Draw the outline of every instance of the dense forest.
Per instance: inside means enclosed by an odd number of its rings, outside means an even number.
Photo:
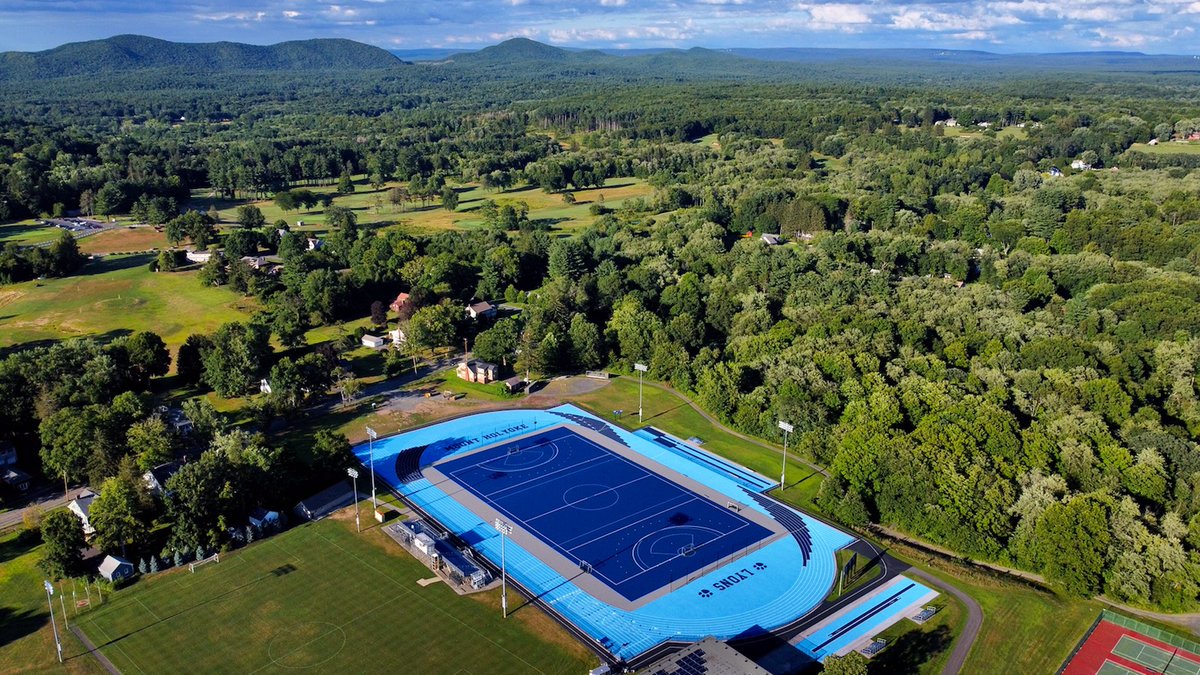
[[[668,382],[737,430],[777,440],[777,419],[793,423],[806,457],[830,469],[821,496],[829,515],[851,526],[883,523],[976,557],[1043,573],[1065,591],[1175,609],[1195,608],[1200,582],[1200,156],[1187,141],[1200,131],[1200,112],[1175,73],[1134,78],[1118,72],[1033,73],[974,88],[966,70],[935,85],[873,75],[834,84],[817,66],[774,62],[742,78],[743,56],[662,53],[608,68],[598,64],[622,57],[561,54],[523,44],[443,65],[436,83],[427,70],[312,77],[300,88],[286,74],[237,84],[217,73],[204,95],[182,86],[153,93],[157,71],[115,77],[79,95],[98,104],[77,116],[65,100],[14,85],[0,109],[0,221],[78,211],[97,216],[128,212],[165,227],[172,241],[226,248],[200,271],[200,284],[229,285],[264,308],[249,321],[188,339],[175,361],[179,379],[228,398],[243,395],[268,372],[276,387],[257,412],[262,425],[347,382],[336,363],[353,338],[304,355],[272,352],[268,340],[299,348],[306,329],[360,316],[404,290],[413,298],[399,318],[415,350],[471,343],[476,356],[544,375],[648,363],[651,377]],[[166,368],[152,335],[110,343],[72,342],[15,351],[0,363],[1,434],[46,440],[46,473],[104,480],[163,453],[128,424],[153,424],[137,393]],[[352,212],[326,201],[330,230],[319,249],[247,206],[231,230],[188,206],[194,191],[317,206],[313,186],[346,185],[355,174],[376,185],[404,181],[402,200],[449,203],[468,182],[496,192],[527,185],[562,196],[621,177],[645,178],[655,192],[613,208],[594,203],[592,225],[567,237],[513,204],[482,204],[483,227],[429,235],[360,225]],[[185,473],[193,500],[228,474],[260,487],[268,471],[304,469],[254,437],[212,428],[212,464]],[[50,255],[11,245],[0,254],[0,280],[71,274],[73,266],[32,261]],[[179,530],[180,546],[219,545],[222,517],[241,503],[203,505],[204,523]],[[485,328],[462,320],[462,303],[475,299],[509,300],[524,310]],[[237,260],[260,251],[280,255],[284,270],[274,277]],[[328,437],[312,465],[336,471],[346,449]],[[105,438],[92,455],[55,447],[61,438]],[[396,351],[387,360],[398,373],[413,354]],[[672,79],[648,65],[686,63]],[[154,263],[172,270],[179,260],[168,251]]]

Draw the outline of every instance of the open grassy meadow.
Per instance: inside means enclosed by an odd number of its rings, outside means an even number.
[[[23,245],[33,245],[51,241],[57,238],[62,230],[48,225],[39,225],[34,218],[0,225],[0,246],[11,242]]]
[[[181,672],[228,673],[265,673],[317,668],[322,672],[582,673],[596,659],[537,609],[520,603],[507,621],[500,617],[498,591],[461,597],[439,582],[423,588],[416,582],[432,574],[376,528],[355,534],[352,514],[305,525],[256,544],[189,573],[185,568],[147,579],[116,593],[111,601],[80,618],[79,625],[116,667],[126,674]]]
[[[643,424],[639,425],[637,420],[638,386],[636,379],[621,376],[607,386],[571,400],[603,418],[631,429],[650,424],[685,440],[694,436],[701,439],[703,449],[732,460],[769,478],[778,477],[781,466],[780,455],[725,432],[706,419],[673,393],[653,387],[643,387]],[[815,501],[823,476],[811,468],[795,460],[793,455],[788,462],[786,490],[781,494],[777,490],[772,494],[806,510],[820,510]],[[613,410],[625,410],[619,420],[614,418]]]
[[[547,194],[532,186],[523,186],[504,191],[486,190],[475,184],[457,185],[459,204],[454,212],[443,210],[438,199],[426,207],[412,201],[403,208],[387,203],[387,192],[402,183],[390,183],[377,190],[358,177],[355,192],[347,195],[335,195],[333,204],[354,210],[360,224],[383,226],[398,226],[415,233],[432,233],[449,229],[468,229],[481,226],[483,221],[477,211],[484,201],[491,200],[500,205],[522,201],[529,205],[529,219],[548,221],[555,229],[570,230],[590,224],[596,218],[590,214],[590,206],[601,198],[609,208],[619,208],[627,199],[651,195],[652,189],[644,180],[634,178],[611,178],[604,187],[575,191],[576,203],[569,205],[564,203],[561,194]],[[282,211],[270,200],[247,201],[218,199],[196,194],[189,206],[203,210],[216,206],[223,224],[235,223],[237,206],[250,203],[260,208],[269,223],[283,218],[294,229],[302,231],[317,231],[325,229],[325,217],[320,206],[312,211]],[[308,189],[317,194],[335,194],[335,186],[315,186]]]
[[[159,334],[170,348],[175,349],[192,333],[210,331],[226,322],[246,319],[255,300],[240,297],[228,289],[204,287],[197,281],[195,272],[157,273],[148,271],[149,255],[109,256],[89,263],[77,275],[66,278],[24,282],[0,288],[0,348],[26,342],[88,336],[114,337],[136,331],[149,330]]]
[[[1170,155],[1171,154],[1200,154],[1200,142],[1168,142],[1151,145],[1144,143],[1135,143],[1130,147],[1130,151],[1141,152],[1148,154]]]

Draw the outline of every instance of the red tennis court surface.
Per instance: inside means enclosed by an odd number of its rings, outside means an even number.
[[[1158,640],[1136,630],[1118,625],[1106,619],[1100,619],[1059,675],[1196,675],[1200,672],[1200,655]]]

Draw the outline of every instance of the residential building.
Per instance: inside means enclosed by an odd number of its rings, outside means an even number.
[[[104,558],[99,567],[99,574],[108,581],[119,581],[133,576],[135,572],[134,565],[129,561],[119,557],[109,555]]]
[[[97,495],[89,489],[85,489],[80,492],[77,498],[69,503],[67,509],[81,519],[85,535],[92,535],[95,531],[90,522],[90,507]]]
[[[476,319],[491,319],[495,317],[497,313],[497,309],[492,303],[485,301],[480,302],[468,305],[466,309],[466,314],[469,318]]]
[[[470,360],[459,364],[456,370],[458,377],[466,381],[484,384],[493,382],[497,379],[498,369],[497,365],[477,360]]]

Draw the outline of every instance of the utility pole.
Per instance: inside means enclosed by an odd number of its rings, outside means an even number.
[[[643,373],[647,372],[649,368],[645,365],[640,363],[635,363],[634,366],[639,375],[639,404],[638,408],[639,426],[643,423]]]

